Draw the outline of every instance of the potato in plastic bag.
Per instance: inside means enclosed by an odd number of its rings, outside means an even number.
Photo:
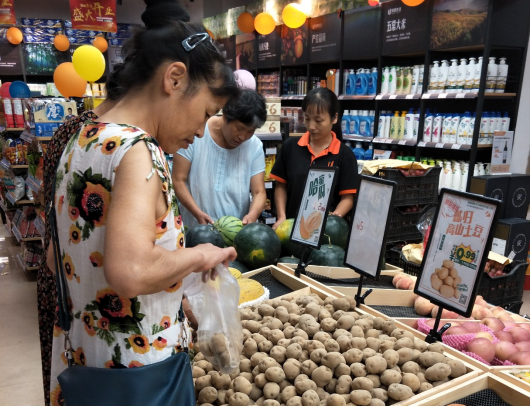
[[[198,322],[197,341],[200,350],[207,360],[213,365],[215,369],[225,374],[230,374],[236,371],[239,366],[240,354],[242,350],[243,332],[238,309],[239,299],[239,285],[236,279],[224,265],[220,264],[214,268],[218,274],[213,282],[209,277],[206,282],[202,282],[200,275],[194,274],[185,289],[185,293],[194,314]]]

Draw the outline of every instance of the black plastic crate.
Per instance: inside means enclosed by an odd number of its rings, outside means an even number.
[[[411,242],[419,242],[424,238],[418,229],[417,224],[419,220],[427,211],[433,207],[432,205],[426,205],[422,207],[417,207],[418,211],[414,212],[407,212],[405,207],[400,208],[396,207],[393,209],[388,234],[387,243],[395,243],[400,241]]]
[[[431,168],[426,171],[425,175],[421,176],[405,176],[400,169],[379,169],[375,176],[384,179],[397,182],[395,206],[411,205],[422,204],[436,204],[438,201],[438,189],[441,167],[436,166]]]
[[[505,268],[506,274],[502,276],[492,277],[485,273],[481,277],[478,294],[483,296],[484,300],[491,304],[503,307],[509,305],[522,301],[526,272],[528,265],[526,262],[514,262]]]
[[[398,266],[403,269],[404,272],[410,275],[418,277],[417,276],[419,275],[420,265],[412,262],[408,261],[403,254],[400,249],[394,247],[394,251],[399,254],[399,261]]]

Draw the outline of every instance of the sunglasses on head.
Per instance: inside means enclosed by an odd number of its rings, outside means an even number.
[[[198,33],[190,36],[181,42],[183,47],[188,53],[194,49],[199,45],[204,42],[211,45],[212,48],[219,54],[221,54],[219,50],[208,33]]]

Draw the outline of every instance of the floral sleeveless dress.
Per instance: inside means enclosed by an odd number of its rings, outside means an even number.
[[[74,362],[79,365],[107,368],[131,368],[159,362],[174,354],[191,346],[191,335],[187,321],[183,324],[177,320],[183,294],[182,281],[156,294],[127,298],[119,296],[106,282],[103,269],[105,261],[104,242],[106,220],[116,174],[121,160],[129,149],[138,142],[144,142],[152,154],[153,167],[146,179],[157,176],[161,179],[163,192],[167,199],[168,209],[165,215],[156,221],[156,245],[171,251],[184,247],[184,229],[166,160],[162,151],[154,139],[139,128],[125,125],[88,122],[69,142],[61,159],[57,175],[56,210],[62,259],[67,279],[72,308],[73,320],[69,336],[72,344]],[[57,377],[67,366],[64,354],[64,336],[57,324],[54,328],[53,353],[52,357],[51,404],[55,406],[64,403]]]

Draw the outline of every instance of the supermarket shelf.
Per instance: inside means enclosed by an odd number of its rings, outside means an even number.
[[[11,204],[15,205],[34,204],[34,202],[30,200],[26,199],[19,200],[17,201],[12,197],[10,193],[6,193],[6,198]]]
[[[421,99],[422,95],[420,94],[397,95],[384,95],[380,94],[375,97],[375,100],[416,100]]]
[[[372,142],[372,137],[368,137],[353,135],[345,135],[343,134],[342,136],[343,140],[348,141],[353,141],[368,142]]]
[[[352,95],[340,95],[339,97],[338,95],[338,100],[375,100],[377,96],[373,95],[356,95],[358,96]]]
[[[4,224],[4,229],[5,227],[7,237],[11,237],[13,236],[11,231],[8,225],[6,224]]]
[[[35,139],[39,141],[51,141],[52,137],[36,136]]]
[[[459,150],[470,151],[472,146],[470,145],[466,145],[447,143],[441,143],[429,142],[421,141],[418,143],[418,147],[427,148],[449,149],[454,150]]]
[[[34,178],[33,176],[29,175],[28,176],[26,180],[26,184],[30,190],[31,189],[33,192],[37,193],[39,192],[42,186],[42,182]]]
[[[265,141],[272,141],[276,140],[280,141],[282,140],[282,136],[281,133],[274,133],[270,134],[255,134],[260,140]]]
[[[42,240],[41,237],[28,237],[24,238],[22,237],[20,232],[17,227],[13,224],[12,227],[12,232],[18,242],[39,242]]]
[[[39,233],[43,238],[45,235],[45,225],[42,219],[39,215],[37,215],[33,222],[36,228],[39,232]]]
[[[0,197],[0,207],[4,212],[16,210],[15,208],[9,208],[5,205],[5,201]]]
[[[379,138],[377,137],[373,139],[374,144],[375,143],[386,144],[390,144],[408,146],[415,146],[418,142],[414,139],[410,139],[404,140],[406,139],[398,140],[400,139],[395,139]]]
[[[11,165],[5,158],[0,161],[0,166],[4,168],[5,169],[22,169],[30,167],[27,165]]]
[[[420,97],[423,99],[473,99],[478,98],[478,93],[440,93],[438,94],[424,94]],[[514,98],[518,95],[515,93],[486,93],[483,95],[487,98]]]
[[[305,97],[305,95],[288,95],[284,96],[281,96],[281,100],[303,100]]]
[[[20,253],[17,253],[16,258],[18,262],[19,265],[23,271],[35,271],[39,269],[39,266],[32,267],[28,267],[25,262],[20,255]]]

